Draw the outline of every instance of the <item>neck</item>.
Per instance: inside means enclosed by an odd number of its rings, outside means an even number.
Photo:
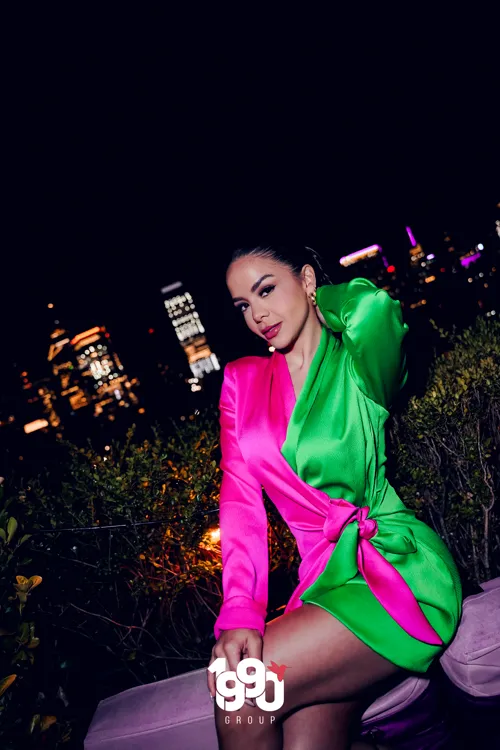
[[[318,348],[321,339],[322,331],[322,326],[315,313],[309,315],[299,335],[293,344],[288,349],[283,350],[290,372],[296,372],[308,369]]]

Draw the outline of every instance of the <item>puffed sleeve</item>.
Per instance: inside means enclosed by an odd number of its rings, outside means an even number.
[[[387,291],[380,289],[372,282],[364,278],[355,278],[348,282],[318,287],[316,297],[318,306],[324,317],[327,324],[333,331],[341,333],[343,341],[351,358],[352,365],[351,373],[357,385],[364,394],[388,410],[394,398],[406,382],[408,375],[406,359],[402,344],[404,338],[408,331],[408,325],[403,322],[401,306],[400,302],[391,298]]]
[[[226,367],[219,405],[220,415],[222,460],[220,466],[223,471],[219,505],[220,533],[222,560],[223,603],[214,627],[215,638],[219,638],[221,631],[237,628],[257,629],[264,636],[268,599],[268,574],[269,570],[268,547],[268,520],[264,504],[261,484],[249,471],[239,448],[235,427],[235,377],[233,368],[230,362]]]

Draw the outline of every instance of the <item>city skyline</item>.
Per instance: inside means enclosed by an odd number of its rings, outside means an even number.
[[[407,317],[411,310],[427,305],[420,317],[413,318],[412,325],[419,324],[422,315],[440,317],[441,313],[436,304],[444,302],[454,315],[453,298],[446,299],[453,283],[462,285],[462,294],[466,280],[472,283],[474,277],[479,287],[491,287],[491,291],[478,289],[472,295],[484,297],[485,303],[481,300],[476,314],[496,315],[493,302],[498,283],[489,267],[498,255],[498,235],[493,224],[488,231],[482,231],[487,247],[482,243],[454,247],[455,239],[448,235],[444,236],[440,247],[423,248],[410,225],[404,228],[407,236],[406,259],[403,254],[395,266],[386,256],[387,252],[380,244],[373,244],[336,259],[337,271],[343,266],[344,279],[360,275],[367,277],[401,301]],[[162,376],[166,375],[171,363],[175,363],[179,374],[185,372],[192,391],[202,390],[199,384],[202,373],[220,370],[219,360],[213,352],[212,338],[207,335],[189,289],[198,281],[193,277],[186,283],[177,281],[161,288],[157,293],[168,316],[171,326],[165,326],[156,309],[150,321],[148,336],[157,339],[157,355],[161,360]],[[35,376],[43,380],[42,387],[49,393],[51,388],[45,385],[47,364],[53,369],[68,347],[79,349],[82,343],[100,341],[99,348],[105,347],[110,335],[101,323],[75,336],[71,334],[55,318],[46,364],[39,360],[34,367]],[[77,409],[86,404],[88,396],[82,400],[83,393],[76,381],[55,386],[60,397],[70,392],[69,398],[78,401]],[[49,415],[50,410],[46,405],[44,413],[52,426],[57,427],[59,423],[58,409],[51,402],[52,419]],[[59,314],[53,302],[46,304],[46,313],[53,318]],[[41,415],[32,410],[34,421],[30,431],[46,426],[36,421]],[[102,385],[94,370],[86,368],[96,382],[94,389]],[[228,345],[223,352],[223,362],[232,359]],[[152,370],[154,357],[150,355],[144,368]],[[170,327],[176,335],[177,351],[172,337],[168,335]],[[183,364],[179,357],[179,350],[183,350],[187,359]],[[64,372],[68,356],[64,355],[62,364]],[[80,361],[72,355],[78,370]],[[24,388],[28,387],[27,378],[23,378]],[[97,357],[97,352],[90,353],[84,350],[90,356]],[[450,276],[457,273],[458,277],[452,281]],[[25,365],[21,362],[17,367],[18,371]],[[118,359],[118,369],[124,370]],[[243,340],[244,329],[239,329]],[[60,378],[58,364],[56,376]],[[137,400],[132,392],[132,401]],[[484,267],[482,272],[474,271]],[[435,252],[426,252],[432,248]],[[188,364],[191,370],[189,378]],[[128,382],[128,377],[121,377]]]
[[[299,62],[285,55],[287,75],[278,77],[275,58],[248,56],[225,40],[219,57],[174,45],[164,52],[183,62],[174,74],[166,59],[153,65],[144,43],[118,57],[117,87],[102,72],[109,69],[108,44],[97,43],[92,55],[79,37],[64,51],[64,66],[34,42],[29,52],[36,65],[17,69],[21,100],[9,111],[13,121],[12,164],[5,213],[11,232],[2,257],[1,307],[5,362],[20,360],[27,369],[42,358],[50,322],[45,305],[52,302],[63,327],[76,331],[104,324],[111,333],[127,369],[141,377],[141,348],[151,345],[146,331],[153,326],[161,340],[157,348],[174,352],[175,335],[159,317],[163,312],[157,289],[169,280],[184,279],[195,299],[212,348],[222,359],[245,353],[252,343],[231,307],[224,281],[226,259],[235,247],[272,241],[299,241],[336,260],[373,244],[380,244],[388,261],[396,265],[407,253],[409,225],[424,249],[431,254],[446,232],[461,233],[464,245],[481,243],[496,219],[498,141],[494,98],[496,70],[482,44],[480,56],[456,57],[442,44],[426,46],[426,56],[408,54],[414,42],[405,34],[404,42],[393,39],[389,55],[378,42],[376,55],[359,39],[339,61],[356,59],[356,65],[338,68],[319,39],[306,46]],[[169,97],[158,97],[167,76]],[[257,86],[239,85],[251,78]]]

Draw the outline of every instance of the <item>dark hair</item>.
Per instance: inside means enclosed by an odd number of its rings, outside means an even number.
[[[318,287],[323,285],[332,284],[330,277],[323,268],[323,261],[319,253],[307,246],[301,245],[288,244],[286,245],[273,245],[237,248],[232,254],[230,261],[228,265],[240,258],[251,256],[268,258],[285,265],[298,277],[304,265],[309,264],[314,268]]]

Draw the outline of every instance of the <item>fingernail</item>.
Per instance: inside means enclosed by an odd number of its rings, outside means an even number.
[[[214,695],[210,694],[210,698],[213,702],[214,700]]]

